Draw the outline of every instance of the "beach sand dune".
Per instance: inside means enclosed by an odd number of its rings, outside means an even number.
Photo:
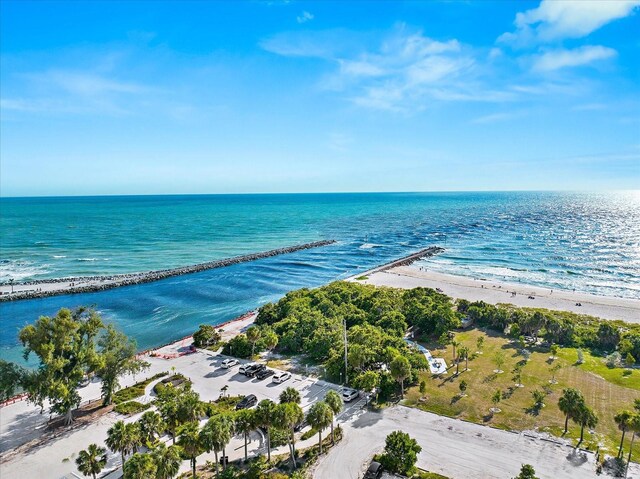
[[[481,300],[493,304],[506,303],[522,307],[534,307],[581,313],[606,319],[640,323],[640,300],[600,296],[561,290],[554,290],[533,286],[470,278],[422,270],[415,266],[400,266],[383,271],[374,272],[368,275],[366,280],[357,280],[353,277],[349,280],[379,286],[386,286],[407,289],[417,287],[439,288],[445,294],[454,298],[475,301]]]

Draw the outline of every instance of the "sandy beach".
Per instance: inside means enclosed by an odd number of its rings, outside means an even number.
[[[444,274],[420,269],[416,266],[401,266],[382,271],[375,271],[365,275],[368,279],[358,282],[380,286],[386,286],[407,289],[417,287],[439,288],[445,294],[454,298],[476,301],[481,300],[492,304],[507,303],[522,307],[537,307],[555,310],[568,311],[590,315],[606,319],[640,323],[640,300],[599,296],[562,290],[552,290],[540,287],[515,284]],[[356,281],[354,276],[350,281]]]

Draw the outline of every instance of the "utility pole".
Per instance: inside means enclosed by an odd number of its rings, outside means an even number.
[[[346,318],[343,318],[343,327],[344,347],[344,351],[345,373],[345,385],[348,385],[348,378],[347,374],[348,362],[348,354],[347,335],[347,331]]]

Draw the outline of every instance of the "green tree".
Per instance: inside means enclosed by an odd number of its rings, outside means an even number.
[[[160,414],[154,411],[146,411],[138,421],[142,440],[149,443],[152,443],[165,431],[166,427]]]
[[[371,392],[377,388],[380,384],[380,374],[375,371],[366,371],[355,378],[353,382],[354,387],[362,390],[367,392]]]
[[[219,475],[219,466],[218,453],[222,451],[224,457],[224,450],[231,439],[233,434],[233,427],[229,417],[224,414],[220,414],[211,417],[203,427],[200,435],[199,442],[207,452],[214,451],[216,467],[216,475]]]
[[[381,462],[385,468],[392,472],[404,475],[409,476],[414,472],[417,460],[417,456],[422,450],[418,443],[406,433],[399,431],[394,431],[386,437],[384,453],[381,458]]]
[[[331,425],[333,421],[333,413],[331,408],[325,401],[318,401],[312,405],[307,414],[307,421],[314,430],[318,431],[319,441],[319,452],[322,453],[322,431]]]
[[[559,348],[557,344],[553,344],[550,347],[551,357],[552,361],[556,359]]]
[[[534,468],[530,465],[528,464],[524,464],[526,465],[522,465],[520,472],[514,479],[539,479],[536,475],[535,477],[535,472]]]
[[[111,324],[107,326],[103,335],[99,338],[98,343],[101,348],[100,355],[100,366],[97,372],[102,380],[102,391],[103,403],[105,406],[111,404],[113,393],[120,387],[119,378],[126,374],[135,374],[149,367],[149,363],[141,360],[136,357],[137,346],[135,341],[130,339]]]
[[[22,385],[27,373],[25,369],[14,363],[3,360],[0,359],[0,402],[5,401],[10,398],[13,397],[16,392]]]
[[[124,464],[123,469],[124,474],[123,479],[155,479],[157,471],[156,465],[153,460],[152,456],[148,454],[136,453]]]
[[[284,390],[283,390],[279,396],[279,401],[281,404],[286,403],[291,403],[300,404],[301,398],[299,391],[292,387],[288,387]]]
[[[468,388],[468,385],[466,381],[464,380],[462,380],[459,385],[459,389],[462,396],[464,396]]]
[[[261,337],[261,333],[260,329],[256,326],[252,326],[247,329],[246,334],[247,339],[251,345],[251,356],[255,355],[255,346],[258,341]]]
[[[391,362],[390,367],[390,371],[395,380],[400,383],[401,387],[401,393],[404,397],[404,382],[411,374],[411,365],[406,357],[398,355]]]
[[[195,347],[200,348],[205,348],[220,341],[221,335],[214,326],[205,324],[201,324],[198,329],[193,335],[193,342]]]
[[[573,421],[580,425],[581,429],[579,444],[581,444],[583,440],[584,432],[585,427],[592,429],[596,427],[598,423],[598,418],[593,410],[586,406],[583,402],[581,405],[572,417]]]
[[[622,433],[619,449],[617,457],[622,457],[623,451],[623,447],[625,435],[627,431],[631,426],[634,419],[634,413],[628,410],[622,410],[615,415],[614,419],[619,429]]]
[[[275,407],[274,419],[277,428],[287,433],[287,442],[289,447],[292,466],[294,469],[297,467],[295,445],[295,427],[303,421],[304,417],[304,413],[299,405],[294,402],[285,402]]]
[[[196,479],[196,464],[197,458],[203,451],[200,435],[199,427],[196,422],[190,422],[181,426],[178,430],[178,444],[184,453],[190,460],[192,471],[192,477]]]
[[[336,418],[338,414],[342,411],[343,407],[343,400],[341,396],[337,392],[333,390],[329,390],[325,396],[324,400],[331,409],[333,413],[333,417]],[[335,444],[334,421],[332,420],[331,424],[331,428],[332,444]]]
[[[278,344],[279,340],[278,335],[269,327],[263,327],[262,336],[261,340],[264,346],[268,351],[272,351]]]
[[[494,393],[491,398],[491,400],[494,406],[492,412],[499,412],[499,410],[497,410],[497,406],[501,400],[502,398],[502,391],[499,389],[494,392]]]
[[[565,422],[563,435],[567,433],[569,420],[574,416],[584,403],[584,398],[581,392],[573,388],[568,388],[563,390],[562,395],[558,401],[558,406],[560,410],[565,416]]]
[[[477,351],[478,353],[482,353],[483,348],[484,344],[484,336],[479,336],[476,341],[476,345]]]
[[[66,425],[70,425],[73,419],[72,412],[80,403],[81,398],[77,390],[81,381],[85,375],[95,372],[100,363],[100,358],[95,346],[97,335],[104,326],[100,317],[95,311],[82,308],[72,311],[63,308],[53,317],[42,316],[34,324],[26,326],[19,332],[19,339],[25,348],[24,355],[26,360],[32,352],[39,358],[39,368],[31,373],[25,381],[25,388],[28,392],[30,401],[42,407],[45,400],[49,402],[51,411],[64,416]]]
[[[502,373],[502,366],[504,365],[506,357],[505,358],[505,353],[502,351],[497,351],[493,357],[493,361],[496,366],[496,370],[494,372],[498,374]]]
[[[107,462],[106,449],[95,444],[90,444],[87,449],[81,451],[75,461],[79,471],[86,476],[90,475],[95,479],[99,473],[103,470]]]
[[[469,353],[470,352],[468,347],[466,346],[462,346],[459,348],[458,355],[458,363],[460,359],[464,359],[465,361],[465,371],[469,370],[468,369]]]
[[[252,431],[256,429],[256,419],[254,410],[250,409],[244,409],[237,412],[235,418],[236,430],[243,435],[244,441],[244,457],[245,463],[248,459],[248,447],[247,447],[249,435]]]
[[[173,479],[179,472],[182,460],[181,454],[181,450],[179,446],[172,445],[168,447],[163,443],[159,443],[150,453],[152,460],[156,467],[156,472],[155,479]]]
[[[171,433],[173,445],[175,444],[177,435],[177,430],[182,423],[181,418],[178,411],[179,407],[180,396],[183,390],[181,387],[175,387],[169,385],[158,391],[158,396],[156,402],[156,406],[160,414],[167,429]]]
[[[111,451],[121,454],[122,464],[125,464],[127,454],[133,454],[137,449],[141,442],[140,429],[137,423],[126,423],[121,420],[112,425],[107,432],[107,438],[105,442],[107,446]]]
[[[265,429],[267,437],[267,453],[268,461],[270,462],[271,447],[270,434],[270,430],[273,425],[276,405],[271,401],[266,399],[259,402],[255,410],[257,425]]]

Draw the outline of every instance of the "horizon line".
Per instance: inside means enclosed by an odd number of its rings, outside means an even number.
[[[112,193],[88,195],[80,194],[48,195],[50,194],[36,195],[5,196],[0,194],[0,200],[15,199],[46,198],[115,198],[136,197],[179,196],[183,197],[208,196],[269,196],[292,195],[340,195],[389,194],[418,194],[441,193],[601,193],[640,192],[640,188],[634,189],[623,188],[621,189],[525,189],[503,190],[407,190],[381,191],[319,191],[315,192],[303,191],[277,192],[240,192],[216,193]]]

